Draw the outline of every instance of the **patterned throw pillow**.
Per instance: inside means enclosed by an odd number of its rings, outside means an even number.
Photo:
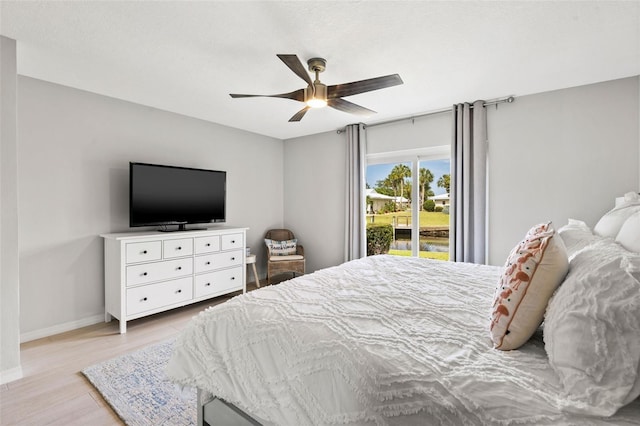
[[[265,239],[265,243],[269,249],[270,256],[282,256],[295,255],[296,251],[297,239],[288,240],[282,241],[273,240],[269,239]]]
[[[524,238],[512,251],[508,258],[497,286],[491,313],[490,332],[494,347],[501,350],[510,350],[519,348],[531,337],[542,322],[547,304],[554,291],[560,284],[568,271],[568,261],[566,249],[562,240],[557,235],[549,222],[532,227]]]

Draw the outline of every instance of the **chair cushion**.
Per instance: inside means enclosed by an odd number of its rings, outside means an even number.
[[[268,259],[272,262],[289,261],[298,260],[303,260],[305,256],[299,255],[274,255],[276,256],[272,256]]]

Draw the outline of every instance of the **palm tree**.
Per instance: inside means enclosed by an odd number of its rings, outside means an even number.
[[[419,173],[420,171],[420,201],[419,205],[421,210],[422,210],[427,196],[433,194],[430,187],[430,183],[433,182],[434,177],[432,173],[429,169],[424,168],[420,168]]]
[[[450,174],[444,174],[438,179],[437,186],[440,187],[445,188],[446,192],[450,194]]]
[[[407,165],[403,164],[396,164],[390,172],[389,179],[392,183],[394,188],[399,187],[400,191],[400,209],[403,210],[404,209],[402,199],[404,196],[404,189],[405,179],[410,178],[411,176],[411,169]],[[398,196],[396,192],[395,194],[396,198]]]

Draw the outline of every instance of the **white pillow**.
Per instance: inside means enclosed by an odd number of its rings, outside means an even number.
[[[622,226],[615,239],[615,241],[619,243],[628,250],[633,252],[640,253],[640,211],[629,216]]]
[[[559,376],[566,393],[563,397],[562,409],[571,412],[601,416],[612,416],[618,409],[640,396],[640,284],[629,269],[637,260],[638,255],[628,252],[612,240],[606,239],[596,242],[577,253],[571,261],[568,275],[549,302],[545,316],[544,341],[550,364]]]
[[[561,237],[565,245],[569,259],[571,259],[575,253],[597,240],[602,238],[593,234],[592,230],[588,227],[584,221],[573,219],[568,219],[568,224],[560,228],[557,232]]]
[[[599,236],[615,238],[627,218],[637,212],[640,212],[640,196],[636,193],[630,192],[625,194],[623,203],[622,204],[603,215],[594,228],[594,233]]]

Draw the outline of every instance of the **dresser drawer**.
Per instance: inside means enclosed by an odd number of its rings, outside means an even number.
[[[193,298],[192,277],[187,277],[181,279],[165,282],[153,284],[127,289],[127,303],[126,307],[127,311],[127,315],[134,315],[139,313],[156,309],[166,306],[184,302]]]
[[[195,243],[195,253],[198,254],[208,253],[220,251],[220,237],[216,235],[217,236],[202,237],[198,237],[194,239]]]
[[[240,233],[236,234],[229,234],[221,236],[221,246],[222,250],[228,250],[240,248],[244,247],[243,235]]]
[[[160,260],[162,255],[162,241],[149,241],[151,242],[130,243],[126,244],[125,255],[126,259],[126,263],[135,263],[149,261]]]
[[[231,266],[243,264],[243,257],[242,259],[243,252],[241,249],[228,252],[211,254],[209,255],[196,256],[194,269],[196,273],[206,272],[222,268],[226,268]]]
[[[171,279],[193,274],[193,258],[186,258],[167,261],[128,266],[126,268],[126,285],[129,286],[163,280]]]
[[[163,258],[167,259],[192,255],[193,253],[193,238],[186,238],[188,239],[165,240],[163,243]]]
[[[197,298],[213,294],[220,294],[235,290],[239,290],[243,289],[242,276],[243,271],[242,267],[237,267],[195,276],[195,298]]]

